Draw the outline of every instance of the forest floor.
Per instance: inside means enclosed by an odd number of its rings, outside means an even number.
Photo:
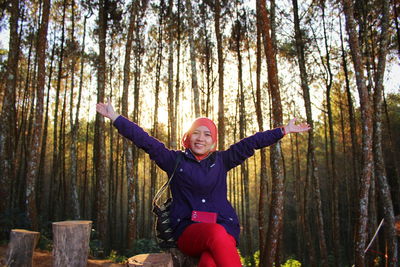
[[[51,251],[35,250],[33,257],[33,267],[52,267],[52,255]],[[123,264],[111,262],[110,260],[103,260],[89,259],[88,262],[87,267],[126,267],[127,265],[128,264]],[[0,266],[5,266],[5,259],[7,251],[7,245],[3,245],[5,246],[0,246]]]

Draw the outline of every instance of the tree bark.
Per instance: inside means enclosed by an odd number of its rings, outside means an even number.
[[[387,239],[388,252],[387,265],[393,267],[398,266],[398,241],[396,235],[394,210],[388,181],[385,166],[382,144],[382,134],[383,88],[383,81],[385,70],[387,50],[388,50],[389,36],[388,30],[389,28],[389,0],[387,0],[382,2],[381,32],[378,56],[378,63],[377,70],[375,74],[374,108],[374,126],[373,143],[375,176],[378,180],[379,190],[382,202],[386,224],[385,231]]]
[[[259,241],[259,248],[260,252],[265,251],[266,229],[266,218],[265,218],[267,203],[265,196],[267,193],[267,159],[266,150],[264,147],[260,152],[261,169],[260,170],[260,184],[259,207],[258,213]],[[260,132],[264,131],[263,122],[262,98],[261,93],[261,59],[262,53],[261,30],[261,22],[260,11],[256,6],[257,18],[257,36],[256,75],[256,100],[255,105],[257,117],[258,128]],[[260,253],[260,262],[263,262],[264,253]],[[259,5],[258,0],[257,2],[257,6]]]
[[[217,44],[218,64],[218,79],[219,83],[218,100],[218,150],[224,150],[225,144],[225,135],[224,100],[224,62],[223,55],[222,36],[220,23],[221,17],[221,5],[220,0],[215,0],[215,8],[214,12],[215,12],[214,16],[215,22],[215,31]]]
[[[43,4],[43,9],[41,23],[38,35],[37,52],[38,50],[38,72],[36,90],[35,123],[34,121],[32,140],[27,170],[26,191],[27,217],[29,218],[32,229],[37,230],[39,225],[38,218],[36,200],[36,184],[39,167],[41,148],[41,143],[43,123],[44,92],[46,72],[45,60],[46,58],[47,36],[50,7],[50,0],[46,0]]]
[[[342,29],[341,16],[340,17],[340,26],[341,52],[342,64],[343,70],[345,77],[345,87],[347,102],[347,106],[349,117],[350,132],[351,146],[351,163],[352,177],[359,177],[359,169],[358,144],[356,130],[356,122],[354,112],[354,108],[352,96],[350,89],[350,82],[348,68],[347,58],[347,54],[344,48],[344,45]],[[356,192],[358,191],[358,181],[355,179],[349,179],[349,191],[350,199],[355,199],[357,196]],[[347,232],[350,234],[346,236],[348,240],[347,243],[349,244],[353,243],[352,236],[353,238],[354,228],[352,223],[348,223],[348,228]],[[348,205],[349,213],[349,221],[353,221],[353,217],[356,211],[354,205]],[[350,259],[352,258],[352,254],[351,250],[347,250],[348,258]]]
[[[123,140],[123,150],[125,162],[125,166],[126,176],[128,183],[128,229],[127,240],[128,248],[131,249],[133,248],[136,237],[136,200],[135,193],[136,195],[134,179],[133,154],[132,147],[129,140],[125,138]],[[129,113],[128,106],[128,102],[130,79],[130,66],[132,46],[135,28],[137,9],[137,5],[132,3],[130,11],[129,28],[128,26],[127,40],[125,46],[125,51],[123,84],[122,105],[121,114],[127,118]]]
[[[70,125],[71,129],[70,133],[71,139],[71,143],[70,148],[71,156],[70,179],[71,185],[69,194],[71,202],[72,219],[80,219],[81,215],[79,201],[77,184],[78,176],[78,156],[77,145],[79,125],[79,112],[81,96],[82,88],[82,83],[84,51],[85,44],[86,22],[86,16],[84,22],[84,33],[82,45],[81,60],[81,83],[78,94],[77,98],[75,98],[74,92],[75,82],[75,70],[77,54],[72,54],[71,65],[71,82],[70,105]],[[74,34],[75,30],[75,1],[73,0],[71,4],[71,13],[72,19],[71,37],[72,45],[76,44],[75,43],[75,38]],[[77,99],[76,113],[74,118],[74,99],[75,99]]]
[[[61,267],[86,267],[89,253],[89,245],[92,222],[90,221],[64,221],[60,222],[55,222],[52,224],[53,232],[53,262],[54,266]]]
[[[109,241],[108,228],[109,230],[108,219],[108,208],[109,186],[108,182],[107,171],[105,144],[105,132],[104,117],[98,113],[96,114],[95,131],[95,149],[94,153],[95,159],[95,170],[97,182],[97,215],[97,223],[96,227],[99,233],[100,240],[101,240],[106,251],[108,251]],[[107,20],[107,13],[105,0],[100,0],[99,5],[99,22],[98,37],[99,47],[98,66],[97,89],[97,102],[104,102],[105,95],[106,73],[106,58],[105,60],[106,52]]]
[[[167,28],[168,32],[167,31],[168,39],[168,146],[172,149],[176,149],[176,128],[175,105],[174,82],[174,49],[175,51],[174,42],[174,25],[176,22],[173,17],[173,1],[169,0],[168,7],[167,16],[168,24]]]
[[[349,36],[349,43],[356,76],[356,82],[360,100],[362,128],[362,167],[360,183],[358,210],[358,217],[356,225],[355,242],[355,266],[358,267],[365,266],[365,249],[367,237],[368,206],[369,198],[369,190],[371,181],[373,161],[372,154],[372,109],[368,91],[364,74],[364,70],[358,36],[354,19],[354,11],[352,3],[350,0],[343,0],[343,8],[346,19],[346,29]]]
[[[11,194],[11,185],[15,175],[14,171],[15,167],[14,163],[15,155],[14,151],[15,147],[15,142],[14,138],[16,129],[15,104],[15,95],[18,78],[18,66],[20,46],[19,45],[18,27],[19,13],[19,0],[12,0],[10,8],[10,32],[8,58],[7,59],[6,84],[4,92],[0,121],[2,126],[0,129],[0,168],[2,173],[0,176],[0,197],[2,200],[0,203],[0,214],[4,214],[10,208]]]
[[[159,19],[158,42],[157,60],[156,67],[156,72],[155,91],[154,98],[155,104],[153,118],[153,127],[151,135],[157,139],[158,133],[158,123],[159,101],[160,83],[162,63],[163,47],[163,34],[162,27],[164,19],[163,15],[165,6],[163,0],[160,1]],[[151,182],[150,187],[151,189],[149,201],[149,207],[153,206],[152,205],[152,200],[155,195],[157,184],[157,170],[154,162],[152,160],[150,170]],[[153,219],[151,224],[153,226]]]
[[[198,84],[197,79],[197,75],[196,56],[194,38],[194,25],[193,18],[192,1],[190,0],[185,0],[186,4],[187,14],[187,21],[188,25],[187,27],[189,43],[190,51],[191,73],[191,82],[193,94],[193,99],[195,112],[195,116],[196,118],[200,117],[201,112],[200,111],[200,101]]]
[[[317,221],[319,246],[321,255],[321,263],[323,266],[327,266],[328,260],[323,218],[322,209],[322,205],[320,189],[320,179],[316,169],[318,168],[315,155],[314,128],[314,122],[312,116],[312,112],[310,94],[310,90],[308,84],[308,75],[306,69],[306,65],[305,50],[302,32],[300,28],[300,21],[298,13],[298,4],[297,0],[293,0],[294,16],[295,37],[296,41],[296,48],[299,67],[300,72],[301,86],[303,93],[304,103],[306,112],[307,122],[310,125],[311,129],[308,133],[307,169],[306,173],[308,174],[307,180],[313,180],[315,202],[317,215],[316,219]],[[304,206],[301,210],[304,216]]]
[[[239,140],[240,140],[246,137],[246,116],[245,99],[243,79],[243,66],[241,48],[241,40],[244,38],[243,27],[239,19],[237,19],[235,23],[234,29],[235,39],[235,46],[238,63],[238,86],[239,90],[238,94],[239,112]],[[244,216],[245,220],[244,229],[246,238],[245,255],[250,257],[251,262],[254,266],[254,259],[252,253],[253,249],[252,244],[251,232],[250,213],[251,215],[250,206],[249,173],[247,161],[241,164],[241,175],[243,186],[244,191],[243,192]]]
[[[141,8],[138,11],[135,23],[135,42],[134,57],[135,55],[134,64],[134,99],[133,118],[135,122],[139,123],[139,114],[140,106],[139,99],[140,95],[141,79],[141,72],[143,59],[143,51],[144,53],[143,44],[143,33],[144,29],[140,26],[143,24],[144,15],[145,16],[149,1],[146,0],[142,2]],[[132,154],[135,159],[133,166],[134,172],[134,176],[139,177],[138,169],[138,165],[140,156],[139,151],[135,146],[132,146]],[[138,193],[133,194],[132,190],[135,190],[134,184],[134,180],[130,180],[130,193],[136,200],[131,199],[136,202],[136,206],[138,203]],[[148,227],[150,230],[152,226],[148,223],[146,223],[145,227],[144,235],[146,234]],[[147,203],[143,197],[143,207],[146,207],[146,203]],[[144,182],[145,183],[147,175],[143,175]],[[147,211],[151,209],[148,207]]]
[[[10,239],[7,252],[6,261],[6,266],[13,267],[29,267],[33,266],[33,253],[39,239],[40,233],[36,232],[18,229],[13,229],[10,234]]]
[[[336,163],[336,145],[334,131],[333,127],[334,123],[333,119],[332,110],[331,98],[333,77],[331,65],[330,52],[330,48],[328,42],[328,37],[326,32],[325,11],[325,3],[321,1],[322,17],[324,39],[325,53],[325,57],[323,61],[325,66],[326,72],[326,99],[328,120],[329,138],[329,145],[330,163],[332,187],[331,186],[332,198],[332,236],[335,265],[339,266],[341,265],[340,254],[340,240],[339,207],[339,186],[340,182],[337,174]]]
[[[60,97],[61,83],[63,72],[64,49],[65,33],[65,27],[66,7],[68,1],[64,0],[63,3],[61,36],[59,53],[58,68],[57,79],[56,92],[53,123],[53,146],[51,174],[50,187],[49,191],[50,195],[50,199],[54,200],[49,202],[49,212],[50,214],[49,219],[52,220],[55,218],[55,212],[57,212],[59,204],[58,201],[57,188],[60,182],[60,158],[58,134],[59,114],[59,103]]]
[[[273,266],[277,252],[277,245],[279,238],[279,234],[283,223],[283,213],[284,205],[283,191],[284,191],[282,166],[280,161],[282,157],[281,152],[281,148],[280,141],[270,147],[271,154],[270,156],[272,179],[272,199],[270,212],[266,245],[265,251],[259,253],[267,253],[261,265],[268,267]],[[261,0],[258,7],[260,10],[262,25],[262,31],[264,39],[264,47],[267,61],[268,77],[268,85],[272,100],[272,123],[273,127],[280,127],[282,124],[282,108],[279,87],[277,63],[276,62],[276,52],[270,34],[270,24],[268,12],[266,6],[265,1]]]

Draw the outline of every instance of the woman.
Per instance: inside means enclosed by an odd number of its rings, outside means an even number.
[[[97,112],[113,121],[113,125],[117,128],[120,134],[129,139],[137,146],[145,151],[156,164],[170,176],[173,171],[177,155],[182,152],[183,157],[170,184],[173,200],[170,213],[170,220],[178,247],[183,253],[200,258],[199,267],[206,267],[216,266],[223,267],[232,267],[241,266],[240,259],[236,247],[240,230],[237,214],[227,199],[227,172],[254,154],[254,150],[274,144],[286,134],[294,132],[305,132],[311,128],[306,124],[295,125],[295,119],[291,120],[287,126],[259,133],[241,140],[224,151],[216,151],[217,141],[217,128],[212,120],[205,118],[196,119],[189,130],[184,135],[181,142],[186,151],[176,151],[167,149],[163,143],[152,137],[136,124],[132,122],[115,112],[109,100],[108,104],[100,103],[96,105]]]

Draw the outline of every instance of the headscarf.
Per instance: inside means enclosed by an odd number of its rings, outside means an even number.
[[[218,138],[218,133],[217,128],[214,122],[208,118],[202,117],[201,118],[197,118],[192,124],[192,125],[188,131],[183,135],[182,141],[182,145],[186,148],[190,148],[190,138],[192,134],[198,127],[203,126],[207,127],[210,130],[212,139],[214,144],[211,149],[210,153],[215,151],[216,149]]]

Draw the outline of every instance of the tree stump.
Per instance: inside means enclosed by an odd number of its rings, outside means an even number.
[[[89,250],[89,244],[92,221],[63,221],[61,222],[55,222],[52,224],[53,232],[53,266],[58,267],[86,267],[88,258]]]
[[[182,253],[179,249],[175,248],[173,248],[169,250],[169,251],[172,257],[174,263],[174,267],[195,267],[198,265],[199,259],[188,256]]]
[[[7,260],[6,266],[27,267],[31,267],[33,262],[33,252],[36,246],[39,239],[40,233],[38,232],[31,231],[19,229],[12,229],[10,235],[10,239],[6,258]]]
[[[128,266],[131,267],[143,266],[144,267],[195,267],[198,265],[199,259],[191,257],[185,255],[178,249],[170,249],[169,252],[164,253],[150,254],[142,254],[134,256],[128,259]]]
[[[172,258],[171,254],[165,253],[157,253],[155,254],[142,254],[134,256],[128,259],[128,266],[131,267],[138,267],[136,266],[145,267],[174,267]]]

